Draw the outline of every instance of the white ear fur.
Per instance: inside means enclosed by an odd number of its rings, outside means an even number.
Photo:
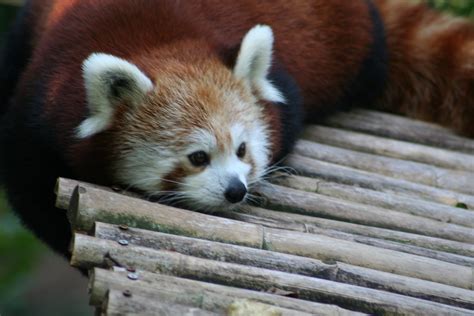
[[[269,81],[267,77],[272,61],[272,54],[274,38],[272,30],[268,25],[256,25],[247,33],[242,41],[236,64],[233,71],[235,76],[239,79],[248,80],[253,87],[258,91],[263,99],[273,102],[286,102],[280,91]]]
[[[133,64],[123,59],[108,54],[100,53],[94,53],[87,58],[83,63],[82,68],[88,106],[90,112],[90,116],[80,124],[76,131],[79,138],[85,138],[105,130],[109,125],[113,116],[115,108],[118,102],[125,100],[136,106],[153,87],[152,81],[141,71]]]

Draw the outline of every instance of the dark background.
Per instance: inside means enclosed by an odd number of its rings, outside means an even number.
[[[93,315],[93,310],[88,306],[87,289],[87,280],[69,266],[67,262],[50,251],[21,226],[18,220],[9,209],[3,194],[0,189],[0,316],[19,315],[66,315],[70,316],[81,315]],[[474,0],[427,0],[433,7],[474,18]],[[0,41],[2,40],[5,32],[15,15],[16,7],[0,5]]]

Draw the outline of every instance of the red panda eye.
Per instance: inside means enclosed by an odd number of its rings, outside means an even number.
[[[239,158],[244,158],[246,154],[246,144],[244,141],[239,147],[236,153]]]
[[[208,155],[206,152],[202,151],[198,151],[188,155],[188,159],[189,159],[193,166],[198,167],[204,166],[209,164],[210,160]]]

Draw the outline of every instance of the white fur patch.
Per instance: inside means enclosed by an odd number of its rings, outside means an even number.
[[[171,172],[179,161],[179,157],[176,157],[176,153],[164,146],[157,144],[147,143],[146,141],[136,140],[133,143],[133,150],[121,154],[115,166],[116,170],[116,179],[118,182],[129,186],[128,188],[137,188],[150,194],[159,193],[163,184],[162,180],[164,176]]]
[[[245,128],[242,124],[238,123],[231,126],[230,131],[232,139],[233,145],[233,147],[236,151],[241,144],[241,143],[246,141],[245,136],[246,138],[245,132]]]
[[[257,89],[263,99],[273,102],[280,102],[284,104],[285,100],[281,93],[267,78],[272,61],[272,54],[274,38],[272,30],[268,25],[257,25],[248,32],[243,39],[234,70],[234,75],[239,79],[244,80],[248,80],[253,87]]]
[[[187,148],[186,156],[190,154],[197,151],[202,150],[208,153],[215,150],[217,146],[217,142],[216,138],[213,134],[206,130],[201,128],[196,128],[187,138],[188,142],[192,145]]]
[[[139,103],[147,93],[153,89],[152,81],[141,71],[133,64],[123,59],[108,54],[100,53],[94,53],[87,58],[83,63],[83,75],[85,86],[88,106],[90,111],[90,117],[85,120],[77,129],[77,136],[80,138],[85,138],[105,130],[110,124],[115,108],[114,103],[118,101],[111,94],[111,86],[113,82],[110,78],[126,80],[128,85],[125,89],[124,94],[121,98],[125,98],[133,104]]]

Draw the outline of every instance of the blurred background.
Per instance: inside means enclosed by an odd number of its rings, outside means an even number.
[[[70,316],[83,315],[93,315],[93,310],[88,306],[87,287],[87,280],[69,266],[67,262],[50,251],[21,226],[20,222],[10,210],[0,187],[0,316],[21,315],[66,315]],[[474,0],[413,0],[417,1],[426,1],[435,8],[474,18]],[[3,43],[4,34],[15,15],[17,8],[13,6],[0,5],[0,43]]]

